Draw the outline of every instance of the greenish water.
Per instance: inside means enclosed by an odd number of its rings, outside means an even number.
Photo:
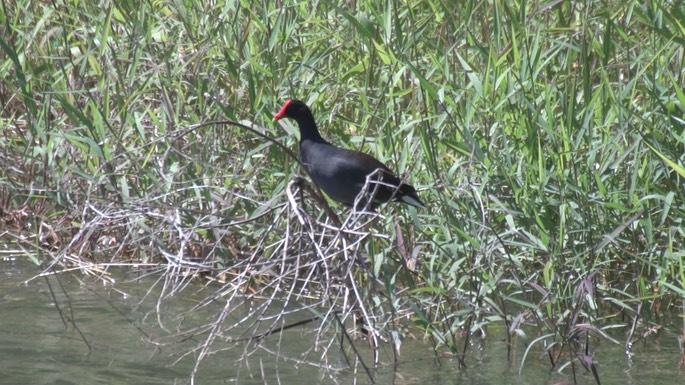
[[[40,272],[35,265],[20,259],[6,259],[0,261],[0,384],[188,384],[196,361],[195,349],[204,341],[201,333],[195,339],[186,337],[211,322],[222,309],[223,302],[217,301],[196,311],[188,312],[212,290],[195,283],[159,302],[161,286],[158,275],[143,276],[110,270],[116,283],[110,284],[78,273],[36,279],[26,284],[22,283]],[[194,379],[194,384],[365,384],[370,382],[361,369],[330,370],[314,365],[322,354],[321,350],[311,351],[313,334],[306,328],[293,328],[260,344],[230,345],[220,341],[213,345],[214,353],[202,361]],[[395,367],[383,367],[376,372],[376,384],[554,384],[572,383],[573,379],[568,369],[562,373],[550,372],[546,356],[536,353],[529,358],[520,375],[519,364],[524,348],[520,343],[513,348],[515,359],[514,364],[507,361],[503,330],[489,329],[487,338],[473,338],[467,360],[468,370],[460,371],[454,358],[435,359],[429,345],[419,341],[408,341],[401,347],[401,364]],[[679,351],[676,339],[677,326],[673,325],[672,331],[664,330],[658,338],[652,338],[634,348],[631,355],[626,354],[623,347],[602,341],[595,352],[602,384],[682,384],[685,380],[678,368]],[[342,356],[331,347],[328,364],[339,368],[345,366]],[[579,369],[579,384],[595,384],[592,374]],[[381,358],[390,363],[391,350],[385,347]],[[277,351],[280,342],[279,360],[266,350]]]

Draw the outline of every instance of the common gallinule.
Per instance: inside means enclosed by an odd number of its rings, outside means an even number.
[[[288,100],[274,117],[274,122],[283,118],[293,118],[298,124],[300,132],[300,158],[316,185],[333,199],[354,208],[363,209],[372,193],[373,197],[368,206],[373,210],[380,204],[387,202],[391,200],[406,203],[416,207],[425,208],[418,197],[414,187],[401,181],[387,166],[368,154],[336,147],[325,140],[320,134],[311,111],[304,102],[297,100]],[[367,195],[360,197],[355,208],[355,200],[364,189],[368,175],[375,183],[371,183],[366,188]]]

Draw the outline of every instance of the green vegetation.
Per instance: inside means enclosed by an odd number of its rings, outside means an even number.
[[[50,261],[54,269],[96,260],[105,270],[110,262],[165,263],[168,273],[201,272],[224,280],[217,290],[236,306],[247,298],[266,298],[245,327],[255,334],[275,332],[290,324],[285,314],[266,321],[276,299],[317,319],[324,332],[355,318],[377,347],[385,337],[397,349],[410,333],[427,337],[438,351],[449,350],[468,366],[469,340],[490,325],[507,327],[513,348],[524,353],[523,368],[532,350],[548,352],[552,365],[583,364],[600,377],[591,357],[597,339],[610,339],[605,329],[622,327],[631,343],[659,324],[661,315],[683,305],[685,274],[682,263],[684,230],[685,4],[671,1],[399,1],[276,1],[272,2],[130,1],[95,2],[14,0],[0,7],[0,116],[1,120],[0,235],[38,262]],[[383,207],[380,217],[352,214],[338,205],[324,211],[311,185],[294,177],[304,172],[278,142],[296,151],[296,129],[289,122],[279,126],[270,121],[283,102],[292,96],[310,104],[326,138],[344,147],[366,150],[412,181],[429,209],[421,211],[395,205]],[[220,323],[228,334],[239,331],[233,322]]]

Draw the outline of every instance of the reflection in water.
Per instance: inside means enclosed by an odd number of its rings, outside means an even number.
[[[145,277],[113,271],[116,284],[103,284],[101,280],[76,273],[37,279],[26,285],[21,283],[40,272],[35,265],[21,259],[0,261],[0,371],[3,375],[0,384],[186,384],[195,365],[198,346],[203,344],[209,325],[214,321],[225,303],[220,299],[198,309],[197,304],[212,294],[212,288],[198,283],[159,302],[161,286],[158,275]],[[264,341],[233,345],[223,340],[216,340],[211,347],[211,354],[201,362],[195,380],[197,384],[223,383],[240,384],[280,383],[286,385],[351,383],[369,383],[360,368],[355,376],[355,370],[326,370],[317,366],[323,353],[320,349],[312,349],[315,325],[307,324],[271,336]],[[543,353],[530,355],[520,377],[517,366],[525,346],[514,346],[516,364],[508,364],[502,331],[490,328],[487,340],[471,339],[476,346],[469,350],[467,372],[459,372],[456,360],[449,358],[434,359],[431,347],[420,341],[405,341],[401,351],[401,365],[381,368],[376,373],[378,384],[551,384],[570,380],[566,374],[551,373]],[[678,346],[674,337],[662,339],[661,343],[636,347],[631,358],[624,355],[623,347],[605,344],[597,355],[603,383],[637,384],[642,383],[676,383],[680,381],[677,371]],[[328,365],[332,368],[345,368],[345,361],[334,345],[328,351]],[[248,312],[237,309],[226,322],[235,323]],[[383,346],[386,362],[391,362],[393,354],[389,346]],[[595,381],[588,373],[580,382],[590,384]]]

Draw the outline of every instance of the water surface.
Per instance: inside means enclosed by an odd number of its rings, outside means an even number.
[[[189,311],[211,294],[213,288],[200,280],[160,301],[162,285],[157,274],[132,273],[128,270],[109,270],[114,284],[76,272],[24,282],[40,272],[37,266],[21,258],[0,260],[0,374],[0,384],[188,384],[196,362],[197,347],[202,345],[205,335],[195,328],[208,326],[222,310],[224,303],[220,300],[193,311]],[[331,369],[318,366],[322,350],[312,350],[313,325],[288,330],[261,343],[231,344],[219,339],[212,347],[214,352],[199,365],[193,382],[197,384],[365,384],[370,382],[361,368],[347,370],[342,354],[334,348],[329,352],[327,364]],[[574,383],[568,367],[563,373],[551,371],[546,356],[537,352],[531,355],[519,375],[519,364],[525,348],[520,340],[514,348],[514,363],[507,362],[504,331],[490,327],[487,338],[473,338],[467,360],[468,370],[460,372],[455,358],[445,357],[436,359],[429,343],[412,340],[406,341],[401,349],[400,366],[384,366],[374,373],[377,384],[555,384]],[[604,341],[594,343],[602,384],[672,384],[685,382],[682,372],[678,370],[679,348],[676,340],[678,327],[674,323],[657,337],[648,339],[627,354],[623,346]],[[579,368],[578,384],[595,384],[591,374]],[[391,362],[392,350],[384,346],[381,357],[386,362]],[[618,332],[614,337],[621,341],[625,338]]]

